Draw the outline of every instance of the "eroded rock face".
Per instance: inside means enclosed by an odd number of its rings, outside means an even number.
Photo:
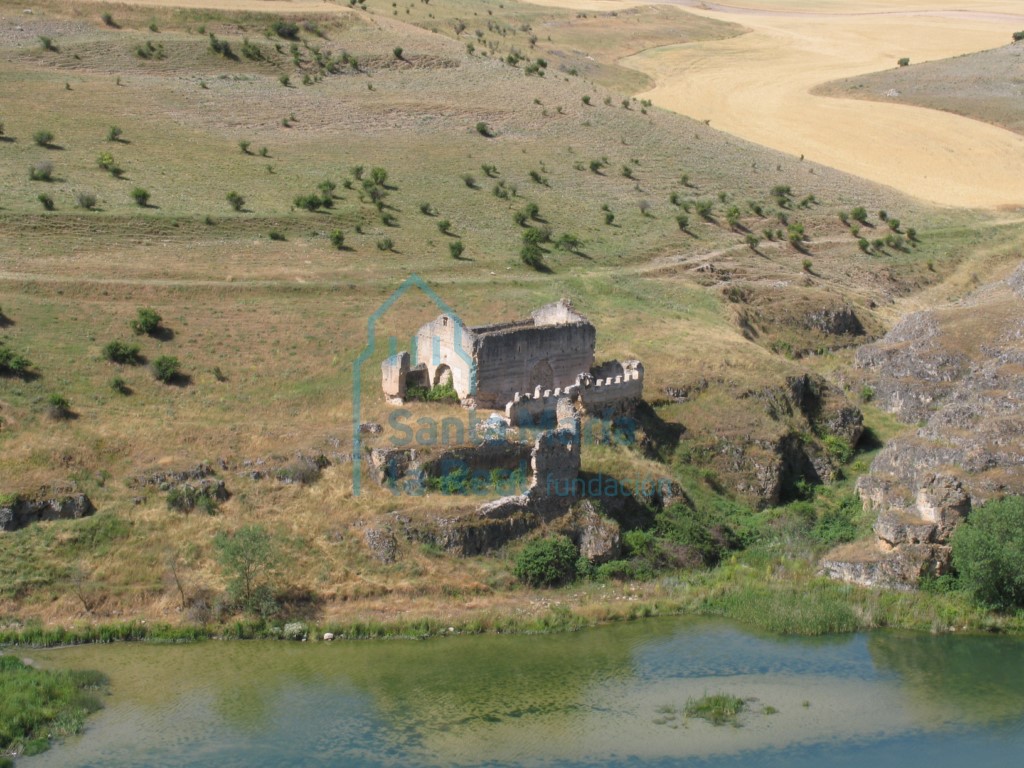
[[[84,494],[72,494],[56,497],[38,497],[33,499],[16,497],[0,505],[0,531],[14,531],[33,523],[44,521],[78,519],[94,514],[95,509],[90,499]]]
[[[846,562],[833,552],[822,563],[822,569],[834,577],[864,583],[891,585],[915,584],[922,574],[941,574],[949,563],[949,540],[957,525],[970,514],[972,507],[1001,496],[1024,493],[1024,265],[1007,279],[984,287],[962,303],[909,315],[882,339],[859,350],[856,359],[875,391],[876,401],[903,421],[919,424],[917,431],[894,439],[874,459],[869,474],[859,479],[856,488],[867,508],[879,516],[874,528],[878,539],[870,555]]]

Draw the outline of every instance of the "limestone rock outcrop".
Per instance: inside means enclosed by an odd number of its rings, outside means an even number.
[[[941,575],[950,566],[948,542],[958,523],[968,516],[972,507],[1005,495],[1024,493],[1024,269],[1022,265],[1007,279],[987,285],[957,304],[908,315],[881,340],[861,348],[855,357],[877,402],[904,422],[917,423],[917,429],[891,440],[873,461],[869,473],[858,480],[857,490],[867,509],[877,514],[875,544],[851,557],[847,549],[830,553],[822,563],[822,570],[837,579],[901,588],[912,588],[923,574]]]
[[[18,496],[8,497],[0,502],[0,531],[14,531],[36,522],[45,521],[78,519],[91,515],[96,511],[89,497],[81,493],[53,496],[47,496],[48,489],[42,489],[39,495],[33,498],[25,498]]]

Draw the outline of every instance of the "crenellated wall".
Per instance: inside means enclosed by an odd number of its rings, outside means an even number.
[[[605,372],[618,371],[621,373],[598,379],[588,373],[578,375],[574,384],[566,388],[542,389],[538,386],[530,393],[517,392],[505,407],[505,416],[511,426],[537,426],[553,428],[555,421],[553,417],[558,399],[566,397],[581,411],[592,416],[616,415],[626,412],[642,399],[644,370],[642,364],[636,360],[623,361],[611,361],[593,370]]]

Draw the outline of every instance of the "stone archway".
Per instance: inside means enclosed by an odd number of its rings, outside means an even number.
[[[452,369],[446,364],[441,364],[435,369],[434,374],[433,387],[446,386],[454,386]]]
[[[542,391],[553,389],[554,383],[554,375],[552,367],[546,358],[534,364],[530,372],[529,377],[527,391],[532,393],[538,385]]]

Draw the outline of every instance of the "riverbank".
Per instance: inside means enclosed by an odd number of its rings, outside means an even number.
[[[0,646],[43,647],[124,641],[189,642],[210,639],[321,639],[328,633],[338,640],[401,638],[419,639],[437,636],[469,634],[533,634],[577,631],[606,624],[662,616],[705,616],[727,618],[754,629],[785,635],[831,635],[884,628],[936,633],[1024,633],[1024,617],[990,613],[975,605],[964,593],[900,592],[861,588],[816,577],[809,562],[767,562],[760,568],[738,560],[705,572],[664,576],[651,582],[574,585],[556,590],[524,590],[506,595],[504,602],[479,603],[463,598],[402,601],[401,605],[363,601],[327,617],[260,619],[239,617],[222,623],[201,625],[135,619],[109,622],[84,617],[66,625],[12,622],[0,630]]]

